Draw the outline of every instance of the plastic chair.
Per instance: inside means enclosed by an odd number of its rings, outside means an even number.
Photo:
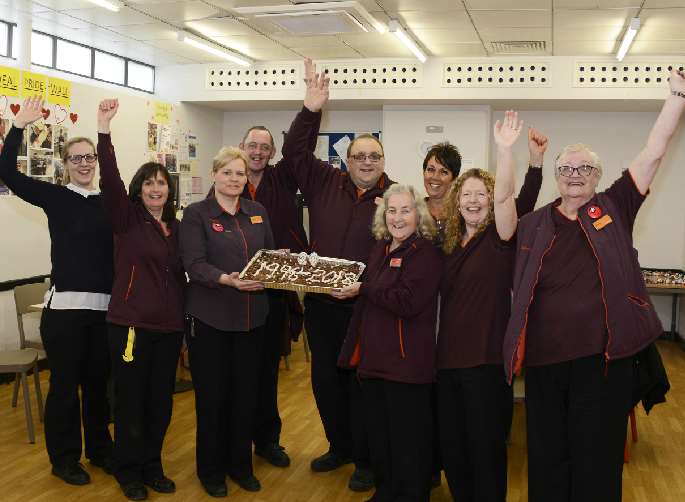
[[[34,340],[27,340],[26,331],[24,324],[26,317],[30,316],[39,322],[41,312],[37,312],[30,307],[36,304],[42,304],[45,293],[48,288],[48,284],[43,282],[18,286],[14,288],[14,294],[18,328],[19,334],[19,350],[33,350],[36,354],[36,368],[34,373],[34,377],[36,382],[38,395],[40,395],[38,368],[38,362],[46,359],[46,354],[43,347],[42,342]],[[20,380],[20,374],[17,373],[14,386],[12,400],[12,407],[16,407],[18,396]],[[44,417],[42,397],[39,401],[39,418],[42,422]]]
[[[0,373],[15,373],[17,380],[21,381],[29,440],[30,443],[35,443],[35,435],[31,410],[27,374],[33,369],[37,401],[38,401],[39,414],[42,422],[43,410],[43,405],[39,379],[37,362],[38,358],[38,352],[34,349],[29,348],[10,351],[4,351],[0,352]],[[13,399],[12,407],[16,407],[16,399]]]
[[[636,420],[635,410],[631,409],[629,416],[629,422],[631,430],[631,434],[632,442],[634,443],[638,441],[638,436]],[[624,449],[624,463],[629,463],[631,456],[630,448],[628,439],[626,438]]]

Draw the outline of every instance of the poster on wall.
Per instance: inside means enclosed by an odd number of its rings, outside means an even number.
[[[63,162],[60,157],[53,160],[53,183],[57,185],[65,185],[64,178],[64,166]]]
[[[68,139],[68,129],[64,126],[56,125],[53,132],[54,138],[54,156],[59,159],[62,159],[64,155],[64,150],[66,143]]]
[[[179,165],[179,172],[182,173],[191,173],[191,164],[188,162],[180,162]]]
[[[180,177],[180,187],[179,191],[180,197],[180,204],[181,208],[186,208],[191,204],[192,200],[192,176],[182,175]]]
[[[53,134],[52,125],[48,124],[43,121],[32,123],[28,128],[29,140],[30,149],[50,150],[52,153],[53,147]]]
[[[174,154],[165,154],[165,165],[168,171],[174,173],[178,172],[177,168],[176,157]]]
[[[17,162],[17,170],[23,174],[28,174],[28,160],[26,159],[18,159]]]
[[[53,156],[52,151],[32,150],[31,149],[29,161],[29,174],[33,177],[52,177],[52,164]]]
[[[153,123],[149,122],[147,130],[148,130],[147,134],[148,140],[148,151],[157,151],[158,147],[158,124]]]
[[[187,138],[187,142],[188,160],[196,160],[198,157],[198,139],[196,135],[188,132]]]
[[[162,153],[169,152],[170,148],[171,136],[171,131],[169,126],[165,125],[158,126],[159,132],[158,151]]]

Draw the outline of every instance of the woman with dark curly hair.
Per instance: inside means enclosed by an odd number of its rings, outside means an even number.
[[[444,469],[451,493],[456,500],[471,502],[504,502],[506,495],[506,438],[511,420],[512,392],[504,377],[502,351],[502,342],[510,309],[513,260],[515,249],[512,242],[500,239],[494,223],[494,178],[489,172],[471,168],[460,176],[448,196],[446,208],[447,219],[443,247],[446,257],[442,276],[440,322],[438,337],[437,402],[440,444]],[[522,214],[533,210],[542,180],[541,168],[530,167],[517,203]],[[540,164],[548,140],[532,128],[528,136],[540,155]]]
[[[178,244],[179,224],[175,216],[172,179],[164,166],[156,163],[147,163],[141,166],[133,177],[127,193],[119,172],[110,136],[110,123],[118,109],[118,100],[103,100],[98,109],[98,155],[100,160],[102,187],[106,211],[111,221],[115,237],[115,268],[113,289],[107,317],[109,323],[108,334],[115,388],[115,437],[114,450],[115,476],[125,496],[132,500],[147,499],[146,485],[159,493],[175,492],[175,483],[164,475],[161,460],[162,443],[171,418],[176,365],[180,351],[183,328],[183,305],[185,281]]]

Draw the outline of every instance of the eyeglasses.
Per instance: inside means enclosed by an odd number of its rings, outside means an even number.
[[[562,165],[557,168],[559,174],[566,177],[570,177],[576,172],[581,175],[588,176],[597,168],[590,165],[585,164],[580,166],[576,167],[568,165]]]
[[[76,154],[74,155],[67,156],[67,160],[68,160],[74,164],[80,164],[84,158],[87,163],[94,163],[98,158],[97,154],[86,154],[84,155]]]
[[[252,150],[259,150],[266,153],[270,152],[272,148],[270,144],[260,144],[252,142],[247,144],[247,149]]]
[[[367,160],[373,163],[378,163],[383,157],[383,155],[374,152],[369,154],[361,153],[356,154],[349,156],[353,159],[358,162],[363,162]]]

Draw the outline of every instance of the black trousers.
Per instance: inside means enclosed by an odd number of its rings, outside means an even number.
[[[82,451],[81,418],[83,422],[83,434],[85,442],[85,454],[87,458],[102,458],[111,455],[112,441],[108,428],[109,416],[109,405],[107,397],[107,386],[110,370],[107,346],[106,312],[90,310],[54,310],[46,307],[42,314],[40,332],[50,368],[50,385],[46,401],[45,416],[45,431],[47,451],[52,464],[59,466],[78,462]],[[81,390],[81,399],[79,399],[79,386]]]
[[[115,405],[114,410],[115,438],[114,448],[115,476],[120,485],[152,479],[163,475],[161,452],[165,435],[171,419],[173,402],[172,398],[175,382],[175,375],[182,339],[182,332],[158,332],[137,328],[133,350],[133,361],[125,362],[123,356],[128,341],[128,327],[109,324],[108,335],[114,382]]]
[[[438,387],[438,406],[441,450],[444,469],[450,491],[456,502],[505,502],[507,485],[507,463],[506,440],[509,419],[508,410],[512,396],[511,389],[506,383],[503,365],[484,365],[471,368],[439,370],[437,379]]]
[[[430,477],[432,462],[431,444],[433,420],[431,402],[431,384],[415,384],[396,382],[379,379],[361,379],[368,431],[371,462],[375,480],[376,491],[372,501],[377,502],[427,502],[430,497]]]
[[[257,408],[254,423],[253,443],[258,447],[262,447],[270,443],[279,444],[282,423],[278,408],[278,385],[279,367],[282,349],[283,332],[286,328],[287,314],[287,306],[282,293],[269,291],[269,312],[265,324],[261,366],[259,377],[259,386]]]
[[[252,434],[257,403],[257,390],[264,333],[264,327],[259,327],[247,332],[231,332],[218,330],[194,318],[194,334],[189,340],[190,363],[195,391],[195,403],[197,420],[196,443],[197,474],[201,481],[212,483],[223,482],[227,474],[236,479],[243,479],[253,475],[252,458]]]
[[[601,354],[556,364],[526,368],[526,399],[529,502],[617,502],[621,500],[623,459],[628,414],[631,406],[633,365],[631,357],[606,363]]]
[[[305,326],[312,355],[311,376],[313,392],[324,430],[331,449],[339,455],[353,459],[358,467],[368,468],[369,464],[368,440],[365,424],[361,390],[356,379],[356,372],[339,368],[337,362],[352,313],[352,306],[323,301],[317,297],[306,296],[305,301]]]

